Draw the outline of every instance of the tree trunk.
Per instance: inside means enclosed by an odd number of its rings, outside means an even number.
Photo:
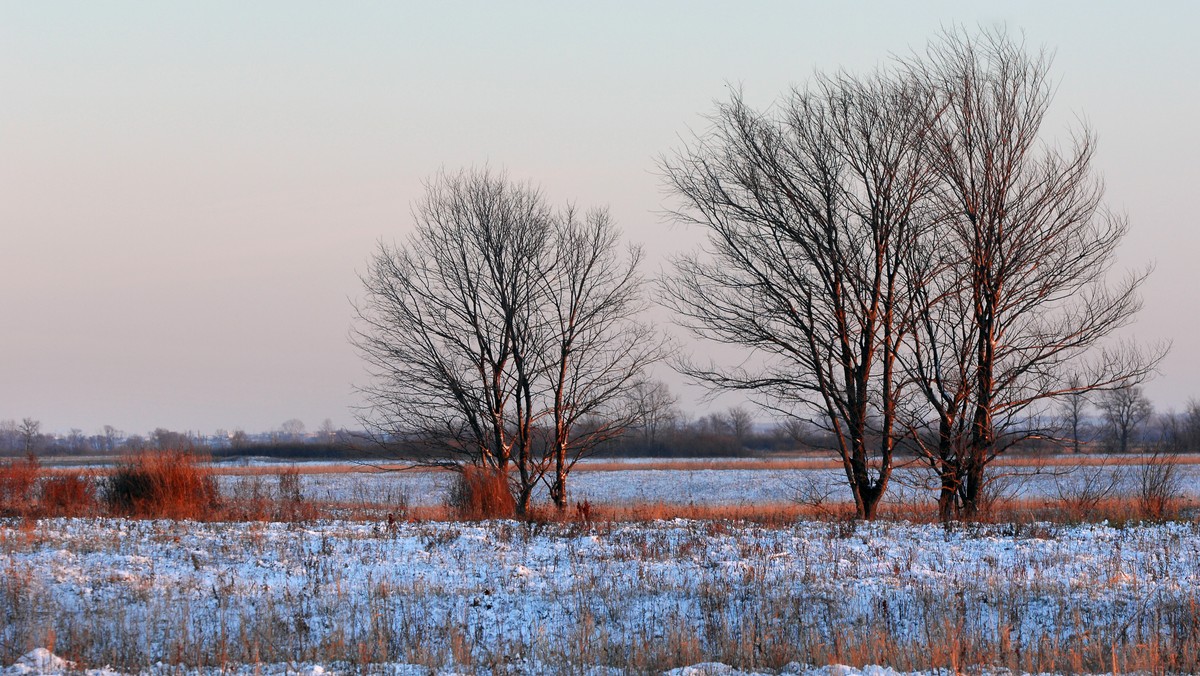
[[[962,500],[961,509],[961,515],[967,519],[974,519],[979,516],[983,494],[984,463],[973,459],[966,469],[964,480],[962,484],[961,496]]]
[[[567,477],[565,463],[565,449],[560,447],[556,450],[555,465],[555,477],[550,490],[550,495],[554,504],[559,511],[565,510],[567,506],[566,485]]]

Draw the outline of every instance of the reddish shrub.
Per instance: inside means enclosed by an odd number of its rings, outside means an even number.
[[[74,516],[92,513],[97,505],[96,485],[91,476],[77,474],[48,477],[41,485],[39,507],[43,513],[58,516]]]
[[[124,458],[105,482],[104,497],[110,508],[119,513],[136,516],[182,519],[203,519],[211,516],[219,504],[217,485],[212,470],[197,455],[180,451],[145,451],[135,455]]]
[[[459,514],[460,518],[469,519],[504,518],[512,517],[516,511],[516,504],[509,487],[508,478],[505,472],[489,468],[474,466],[464,466],[450,487],[447,501],[449,506]]]
[[[0,515],[18,515],[28,513],[33,503],[33,490],[36,484],[40,469],[40,465],[36,458],[32,455],[23,460],[16,460],[0,463]]]

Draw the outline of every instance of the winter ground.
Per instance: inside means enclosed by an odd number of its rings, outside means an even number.
[[[839,491],[846,481],[841,469],[644,469],[631,462],[628,469],[592,471],[584,463],[571,473],[571,500],[610,504],[661,503],[672,505],[746,505],[779,504],[810,497],[808,491],[823,489],[836,499],[846,499]],[[452,476],[447,472],[414,470],[375,472],[368,467],[354,466],[355,472],[325,472],[304,474],[302,490],[306,499],[322,502],[348,502],[387,505],[435,505],[443,503]],[[1114,495],[1135,493],[1140,466],[1093,466],[1005,467],[994,485],[995,492],[1012,499],[1058,498],[1078,490],[1079,486],[1102,484],[1115,480]],[[924,483],[929,479],[928,469],[897,469],[885,499],[894,502],[933,502],[936,493]],[[1200,499],[1200,464],[1187,464],[1178,466],[1182,498]],[[223,491],[232,492],[243,477],[222,476]],[[300,465],[302,473],[308,465]]]
[[[1193,522],[1128,527],[1033,525],[961,526],[813,522],[772,529],[728,522],[675,521],[621,524],[492,522],[456,523],[208,523],[103,519],[47,519],[34,523],[0,521],[0,662],[4,675],[94,669],[165,672],[182,665],[211,672],[265,673],[379,670],[388,673],[678,673],[858,673],[824,668],[831,664],[885,664],[904,672],[986,665],[1033,673],[1154,669],[1195,670],[1200,642],[1200,526]]]

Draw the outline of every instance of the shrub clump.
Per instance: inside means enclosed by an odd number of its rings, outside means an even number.
[[[461,468],[448,490],[447,503],[463,519],[511,518],[516,512],[516,504],[511,492],[506,472],[491,468],[469,465]]]
[[[84,474],[67,474],[48,478],[41,484],[39,507],[43,513],[55,516],[79,516],[93,513],[97,505],[97,487],[92,477]]]
[[[33,504],[33,490],[37,482],[40,470],[40,464],[35,456],[31,455],[23,460],[13,460],[5,462],[0,462],[0,516],[25,514]]]
[[[219,496],[215,476],[203,459],[191,453],[180,451],[146,451],[122,459],[104,485],[104,500],[114,512],[132,516],[180,519],[202,519],[211,515],[219,506]]]

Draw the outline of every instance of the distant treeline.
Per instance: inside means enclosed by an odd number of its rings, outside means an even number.
[[[42,457],[87,456],[114,456],[149,449],[198,451],[217,460],[252,457],[304,460],[407,460],[432,463],[440,459],[427,445],[401,439],[378,440],[356,432],[324,426],[318,432],[306,434],[293,420],[286,430],[253,435],[239,431],[206,435],[159,428],[146,435],[128,435],[108,426],[99,434],[85,435],[77,429],[66,435],[42,433],[38,421],[26,418],[21,421],[0,420],[0,456],[17,457],[31,454]],[[671,405],[643,419],[642,424],[599,446],[595,457],[745,457],[798,452],[812,453],[833,452],[834,438],[814,424],[794,420],[779,424],[755,424],[747,410],[737,407],[690,420]],[[1123,436],[1127,451],[1200,452],[1200,403],[1192,400],[1182,412],[1148,413],[1126,429],[1101,415],[1075,418],[1060,416],[1020,440],[1012,450],[1029,453],[1099,452],[1121,452]],[[907,456],[911,442],[900,441],[896,452]]]

